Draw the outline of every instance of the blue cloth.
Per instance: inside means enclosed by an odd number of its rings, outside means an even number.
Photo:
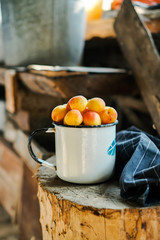
[[[160,138],[153,136],[141,131],[134,127],[129,128],[129,129],[121,131],[117,133],[116,156],[116,175],[119,179],[121,193],[120,193],[123,198],[136,202],[143,206],[149,206],[154,205],[160,203]]]

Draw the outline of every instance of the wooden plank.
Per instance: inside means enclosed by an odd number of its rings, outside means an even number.
[[[147,19],[145,23],[145,26],[149,29],[151,33],[159,33],[160,31],[160,17],[156,19]]]
[[[0,202],[12,218],[12,221],[16,221],[17,211],[18,207],[18,203],[20,196],[22,182],[23,168],[23,163],[21,159],[13,150],[9,144],[0,137]]]
[[[51,111],[54,107],[58,105],[63,104],[64,100],[60,97],[55,97],[51,95],[47,95],[47,92],[43,95],[39,93],[35,94],[34,92],[29,90],[28,88],[24,87],[21,86],[18,90],[17,106],[17,110],[19,111],[23,111],[32,112],[33,116],[35,114],[37,114],[37,117],[40,118],[41,111],[45,118],[46,117],[50,116]],[[36,75],[30,74],[34,76],[33,77],[38,75]],[[49,115],[45,116],[48,112]],[[46,79],[48,79],[47,77]]]
[[[120,44],[124,55],[128,61],[133,71],[137,84],[138,85],[142,95],[145,103],[150,113],[155,124],[159,134],[160,134],[160,86],[159,82],[160,74],[160,67],[159,69],[160,62],[160,58],[155,46],[152,38],[150,34],[144,26],[134,9],[134,8],[130,0],[124,0],[122,6],[115,23],[115,28],[117,35],[118,40]]]
[[[24,240],[30,239],[41,240],[42,238],[41,232],[41,228],[39,220],[40,213],[39,204],[37,197],[37,181],[32,172],[25,164],[24,166],[23,183],[22,187],[21,204],[22,205],[19,226],[20,229],[19,240]]]
[[[114,29],[114,24],[117,14],[117,13],[112,15],[115,15],[108,18],[107,15],[108,15],[106,12],[104,18],[101,19],[88,22],[86,26],[85,40],[89,40],[95,37],[104,38],[110,38],[108,37],[117,38],[116,33]],[[160,31],[160,15],[153,16],[155,15],[155,10],[151,12],[151,10],[150,9],[147,13],[143,13],[142,10],[143,9],[137,8],[139,9],[136,8],[140,17],[145,25],[151,33],[159,33]]]
[[[9,142],[10,143],[14,143],[16,141],[17,133],[18,129],[16,127],[14,123],[13,125],[13,122],[8,119],[7,118],[6,122],[3,135],[5,140]]]
[[[5,126],[6,116],[6,105],[5,100],[1,100],[0,98],[0,131],[3,131]]]
[[[10,217],[4,209],[0,203],[0,225],[4,223],[9,223],[10,221]]]
[[[127,107],[123,107],[123,111],[124,113],[127,117],[127,118],[131,124],[142,130],[145,130],[143,129],[147,130],[145,129],[145,125],[144,123],[141,119],[138,114],[137,114],[131,109]]]
[[[109,37],[116,37],[116,34],[113,27],[115,19],[114,18],[108,19],[108,18],[106,19],[102,19],[88,22],[86,28],[85,40],[89,40],[94,37],[106,38]]]
[[[6,223],[7,224],[0,225],[0,239],[3,240],[18,240],[18,225]]]
[[[15,122],[18,126],[20,128],[24,131],[29,131],[31,130],[30,123],[30,119],[29,112],[22,110],[18,111],[17,113],[13,114],[12,114],[8,112],[8,117]]]
[[[19,78],[30,90],[35,92],[52,96],[62,97],[67,99],[74,96],[79,94],[83,95],[87,97],[91,97],[96,95],[103,96],[115,94],[134,94],[138,91],[137,87],[134,82],[133,76],[131,74],[127,73],[92,74],[72,76],[68,76],[59,78],[60,77],[54,77],[50,78],[45,76],[40,76],[36,74],[26,73],[19,73]]]
[[[115,97],[111,97],[116,101],[117,101],[119,105],[120,105],[122,109],[126,108],[130,108],[134,110],[136,110],[143,113],[148,113],[147,107],[146,106],[142,99],[138,99],[133,97],[127,96],[113,96]]]
[[[34,173],[37,168],[37,166],[38,164],[32,159],[30,155],[27,147],[29,135],[25,134],[23,131],[19,130],[18,129],[16,139],[13,145],[13,147],[15,150],[24,160],[29,169]],[[40,147],[33,139],[32,145],[34,150],[34,152],[38,158],[46,159],[50,157],[50,156],[54,154],[52,153],[47,152],[44,148]]]
[[[6,122],[6,126],[4,132],[4,137],[5,139],[13,144],[13,148],[24,161],[25,163],[32,172],[35,173],[35,171],[37,168],[38,164],[32,159],[30,155],[27,147],[29,135],[25,133],[20,129],[18,129],[12,121],[8,119]],[[44,160],[50,157],[53,153],[47,151],[43,148],[35,141],[33,139],[32,144],[32,146],[37,157],[38,156],[40,158],[44,159]]]
[[[20,230],[20,234],[19,239],[41,239],[41,229],[39,221],[39,205],[37,197],[37,181],[35,177],[33,179],[33,171],[28,168],[13,150],[3,139],[0,139],[0,201],[11,217],[13,222],[18,221]],[[12,230],[17,232],[17,228],[10,226],[8,224],[1,229],[2,226],[0,224],[0,238],[3,236],[9,237]],[[23,141],[22,137],[20,140]],[[23,148],[21,151],[25,149]]]
[[[7,240],[18,240],[18,233],[19,228],[17,224],[15,224],[11,223],[11,219],[9,215],[7,213],[2,206],[1,204],[0,206],[0,239]]]
[[[17,86],[16,71],[14,70],[7,70],[5,73],[5,90],[6,104],[6,108],[9,112],[14,113],[16,112],[16,106],[17,90]]]
[[[16,113],[12,114],[8,111],[8,117],[14,121],[18,126],[20,128],[24,131],[30,132],[38,128],[46,127],[50,126],[52,121],[51,118],[51,112],[54,107],[58,105],[60,105],[64,103],[64,99],[56,97],[51,96],[46,94],[43,95],[38,93],[35,93],[27,88],[23,86],[22,86],[18,88],[18,93],[16,101],[17,110]]]
[[[0,85],[5,85],[5,76],[6,68],[0,68]]]
[[[48,78],[44,76],[39,76],[35,74],[27,73],[18,73],[18,76],[21,81],[31,90],[37,92],[37,93],[46,94],[57,97],[66,97],[63,92],[64,91],[61,91],[55,82]]]

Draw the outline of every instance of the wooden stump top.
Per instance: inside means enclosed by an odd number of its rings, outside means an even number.
[[[126,240],[130,239],[139,240],[151,239],[159,240],[160,232],[160,207],[141,208],[136,205],[132,205],[124,200],[120,197],[120,189],[117,182],[111,180],[100,184],[90,185],[83,185],[73,184],[60,180],[54,171],[43,166],[39,168],[38,177],[38,195],[40,206],[40,221],[42,229],[43,240],[49,240],[53,239],[58,240]]]
[[[137,204],[132,204],[121,198],[120,193],[120,189],[118,183],[112,179],[106,182],[99,184],[92,184],[88,185],[74,184],[61,180],[54,171],[54,170],[41,166],[39,169],[37,176],[41,187],[49,193],[54,195],[60,199],[68,200],[68,201],[76,203],[76,204],[94,208],[103,209],[116,209],[135,208]],[[48,161],[53,163],[53,160]],[[54,160],[55,162],[55,158],[54,156]]]

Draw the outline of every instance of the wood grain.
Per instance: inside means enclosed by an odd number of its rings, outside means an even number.
[[[96,95],[103,96],[115,94],[135,94],[137,91],[137,87],[131,74],[127,73],[121,73],[97,74],[83,74],[72,76],[68,75],[60,77],[54,77],[50,78],[45,76],[35,74],[25,73],[19,73],[19,77],[24,84],[32,91],[39,93],[57,97],[65,98],[69,98],[79,94],[83,95],[87,97],[91,97]]]
[[[17,101],[16,103],[17,95],[17,84],[16,71],[14,70],[6,70],[5,73],[5,90],[6,104],[6,108],[9,112],[14,113],[16,112],[16,105]]]
[[[23,163],[19,156],[18,156],[8,143],[1,138],[3,137],[0,137],[0,202],[9,214],[14,222],[16,220],[18,208],[18,204],[20,196],[22,182],[23,168]]]
[[[13,115],[11,112],[8,112],[8,117],[17,124],[19,128],[20,128],[24,131],[30,132],[38,128],[46,127],[50,126],[52,122],[51,117],[50,118],[52,109],[56,106],[64,103],[64,100],[61,98],[55,97],[45,94],[43,95],[39,93],[36,93],[23,86],[23,88],[19,82],[18,92],[16,100],[16,111]]]
[[[43,239],[48,240],[52,239],[59,240],[59,239],[64,240],[86,239],[91,240],[125,240],[132,239],[136,240],[149,239],[159,240],[160,224],[160,207],[142,208],[136,205],[132,205],[128,202],[122,200],[119,194],[120,190],[117,183],[112,181],[109,181],[105,183],[94,185],[78,185],[65,182],[59,179],[53,171],[44,167],[40,167],[38,175],[38,180],[39,184],[38,189],[38,195],[40,206],[40,223],[41,221]]]
[[[116,96],[112,98],[114,99],[114,100],[118,102],[118,103],[123,109],[127,107],[128,108],[132,108],[130,109],[136,110],[143,113],[148,113],[147,107],[146,106],[142,99],[134,98],[136,97],[126,96]]]
[[[145,103],[150,113],[155,124],[159,134],[160,134],[160,84],[159,80],[160,76],[160,67],[159,69],[160,62],[160,58],[155,46],[152,38],[150,34],[144,26],[134,9],[134,8],[130,0],[124,0],[122,6],[115,23],[115,28],[117,35],[117,37],[124,55],[128,61],[135,77],[135,79],[143,97]]]
[[[109,37],[116,37],[116,34],[113,27],[115,19],[113,18],[109,18],[105,19],[102,19],[88,22],[86,28],[85,40],[89,40],[94,37],[106,38]]]
[[[21,199],[21,213],[19,225],[20,230],[19,239],[20,240],[31,240],[29,239],[37,240],[41,240],[42,238],[42,233],[40,224],[39,219],[40,213],[39,204],[37,196],[37,181],[35,177],[33,177],[33,173],[24,163],[24,168],[23,181]]]
[[[5,83],[5,76],[6,68],[0,68],[0,85],[4,85]]]
[[[22,129],[17,128],[13,122],[11,120],[7,119],[6,126],[4,132],[4,137],[7,141],[12,143],[13,148],[17,153],[23,160],[33,174],[36,170],[38,165],[32,158],[29,153],[28,148],[27,146],[28,142],[29,135],[21,130]],[[53,153],[47,151],[43,148],[34,140],[33,139],[32,144],[33,150],[37,157],[40,158],[44,159],[44,160],[50,157]]]
[[[95,37],[104,38],[110,38],[108,37],[116,38],[117,36],[114,27],[114,23],[117,15],[117,11],[115,14],[111,14],[114,16],[108,17],[108,14],[106,13],[103,19],[96,20],[88,22],[86,26],[85,40],[90,40]],[[143,22],[147,28],[151,33],[159,33],[160,31],[160,20],[159,16],[158,16],[153,19],[153,16],[154,14],[152,10],[152,16],[149,16],[151,11],[148,12],[148,14],[144,14],[144,16],[141,14],[140,13],[139,9],[136,9]]]

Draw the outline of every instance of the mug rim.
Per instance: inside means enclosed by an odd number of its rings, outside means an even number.
[[[108,124],[96,125],[90,126],[82,125],[74,126],[68,125],[58,124],[53,121],[52,124],[59,127],[63,127],[74,128],[97,128],[110,127],[118,124],[118,120],[117,120],[113,123]]]

